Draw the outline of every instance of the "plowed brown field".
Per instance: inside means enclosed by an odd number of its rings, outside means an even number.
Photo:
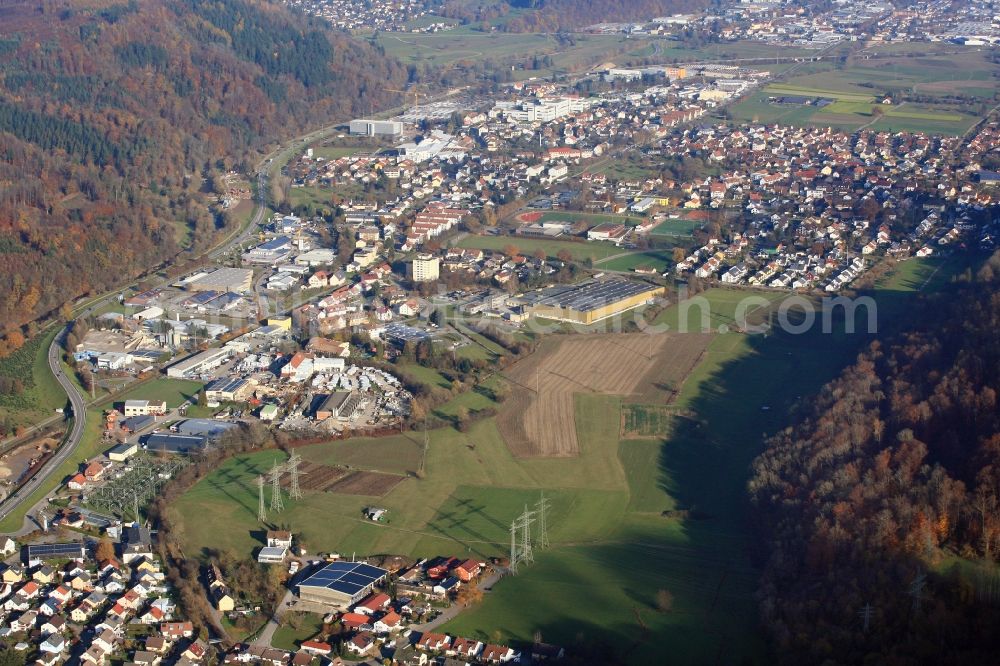
[[[512,395],[497,418],[498,426],[511,453],[520,457],[570,457],[579,453],[574,410],[574,393],[586,392],[620,395],[632,403],[667,404],[686,377],[700,360],[711,338],[708,334],[671,333],[653,334],[624,334],[558,336],[545,340],[536,352],[513,365],[504,375],[514,384]]]

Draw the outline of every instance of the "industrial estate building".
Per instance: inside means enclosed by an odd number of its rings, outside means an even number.
[[[197,275],[182,284],[190,291],[212,291],[241,293],[251,291],[253,274],[251,269],[223,267],[206,274]]]
[[[399,137],[403,132],[403,123],[398,121],[390,121],[366,119],[355,119],[350,122],[350,133],[354,135]]]
[[[316,420],[325,420],[329,418],[334,418],[347,419],[353,414],[359,405],[361,400],[361,396],[352,392],[342,391],[338,391],[329,395],[316,410],[315,414]]]
[[[126,417],[154,415],[165,415],[167,411],[167,406],[165,401],[154,401],[133,399],[131,400],[125,400],[123,406],[123,412]]]
[[[571,286],[554,286],[526,294],[522,298],[529,313],[539,317],[588,325],[619,314],[649,302],[666,291],[664,287],[642,282],[620,279],[594,280]]]
[[[220,366],[232,356],[233,350],[227,347],[209,349],[182,360],[167,368],[166,373],[168,377],[179,378],[197,375]]]
[[[349,608],[369,594],[375,586],[386,579],[387,570],[360,562],[336,561],[327,564],[298,585],[299,597],[303,600],[343,609]]]

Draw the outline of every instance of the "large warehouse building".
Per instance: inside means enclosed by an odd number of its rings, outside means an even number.
[[[371,593],[375,586],[385,580],[388,572],[384,569],[360,562],[337,561],[327,564],[298,585],[299,597],[303,600],[322,604],[340,609],[347,609]]]
[[[397,137],[401,135],[403,131],[403,123],[396,121],[390,121],[366,119],[355,119],[350,122],[350,131],[351,135],[382,136]]]
[[[619,314],[649,302],[654,298],[665,293],[665,287],[654,285],[648,283],[615,278],[604,280],[592,280],[578,285],[550,287],[526,294],[522,298],[529,313],[539,317],[588,325]]]
[[[253,270],[248,269],[225,267],[198,277],[186,283],[187,289],[191,291],[215,291],[240,293],[252,291]]]

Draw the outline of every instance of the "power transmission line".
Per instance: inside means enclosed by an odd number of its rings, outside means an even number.
[[[272,492],[270,509],[274,512],[281,512],[283,509],[283,503],[280,485],[280,480],[282,468],[276,461],[270,472],[272,488]]]
[[[516,574],[518,567],[518,546],[517,542],[518,520],[516,518],[511,522],[510,533],[511,540],[510,545],[509,569],[511,573]]]
[[[291,499],[298,500],[302,499],[302,495],[299,483],[299,472],[298,467],[302,460],[300,455],[296,453],[290,457],[287,466],[290,476],[290,489],[289,494]]]
[[[548,548],[550,544],[547,531],[547,514],[549,506],[549,501],[545,496],[543,491],[538,502],[536,504],[536,512],[538,516],[538,533],[537,544],[540,549],[544,549]]]
[[[912,597],[912,609],[914,613],[919,612],[922,599],[923,599],[923,591],[926,584],[926,574],[920,573],[911,584],[908,590],[908,594]]]
[[[259,495],[258,520],[262,523],[266,521],[264,490],[265,481],[263,475],[258,475],[257,480]]]
[[[873,608],[870,603],[866,603],[865,605],[859,613],[859,617],[861,617],[863,624],[863,630],[866,634],[868,632],[873,614]]]
[[[522,536],[522,544],[519,556],[522,562],[534,562],[532,545],[531,540],[531,525],[535,522],[533,518],[533,513],[528,510],[527,505],[525,505],[524,513],[521,518]]]

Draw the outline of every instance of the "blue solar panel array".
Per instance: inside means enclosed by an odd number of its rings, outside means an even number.
[[[358,562],[339,561],[330,563],[301,583],[299,587],[322,587],[346,594],[353,597],[387,575],[387,571],[378,567]]]
[[[85,553],[84,544],[77,542],[72,543],[62,543],[40,544],[31,545],[27,546],[28,559],[45,559],[76,558],[85,557]]]

